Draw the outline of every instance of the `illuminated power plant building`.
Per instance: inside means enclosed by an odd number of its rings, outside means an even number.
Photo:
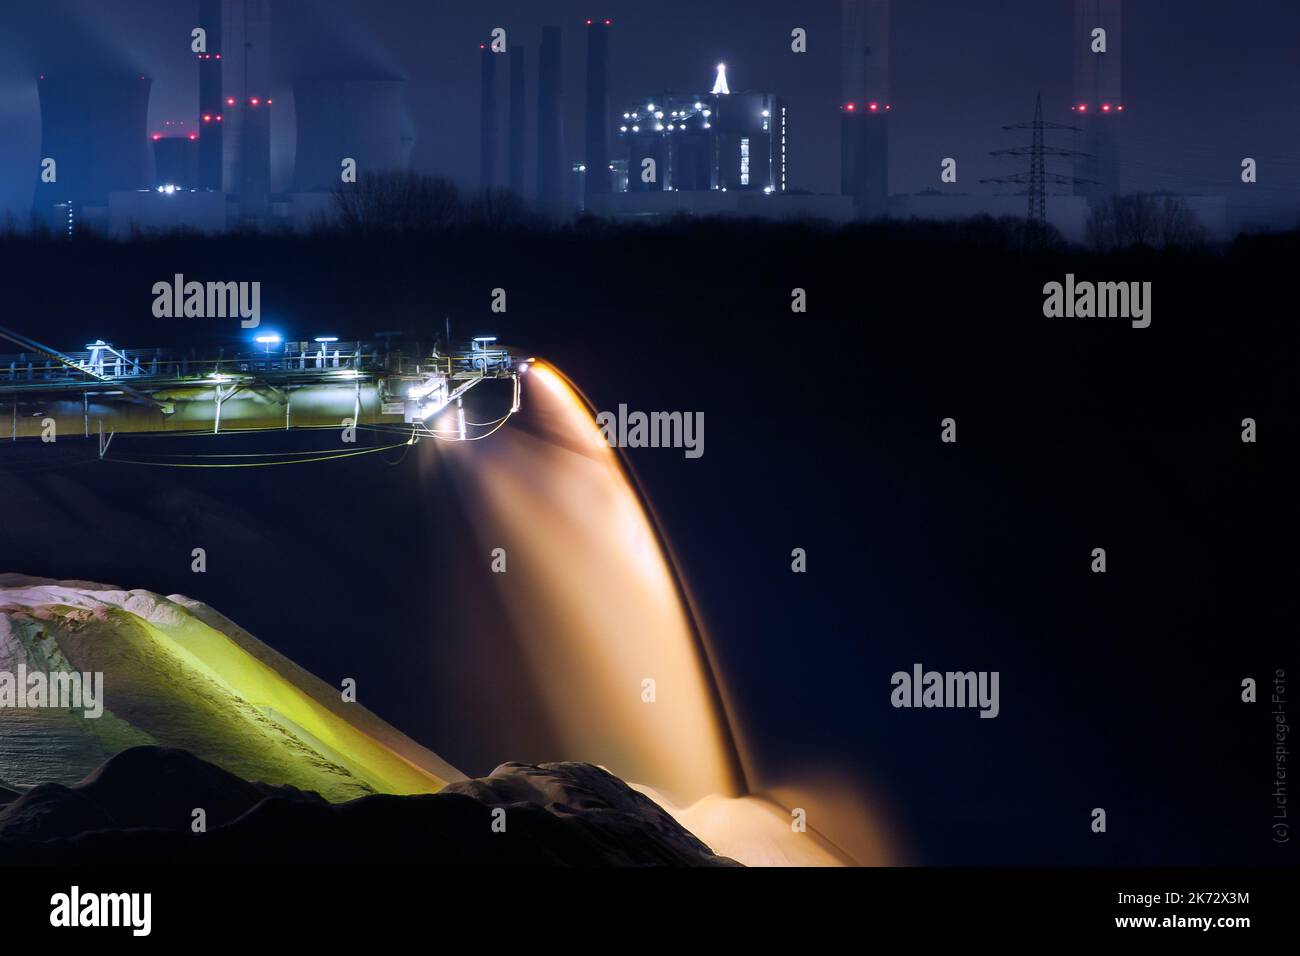
[[[1122,92],[1122,0],[1074,0],[1073,48],[1074,58],[1074,101],[1071,106],[1074,125],[1083,129],[1076,137],[1074,177],[1080,181],[1074,186],[1075,194],[1086,197],[1091,206],[1103,202],[1121,191],[1119,133],[1125,107]],[[1104,39],[1105,52],[1093,52]]]
[[[714,85],[710,92],[666,93],[646,97],[622,112],[616,126],[623,151],[620,182],[625,181],[627,192],[722,191],[754,191],[770,195],[786,191],[788,146],[787,109],[781,98],[769,93],[729,92],[724,64],[719,64]]]
[[[866,219],[887,215],[889,202],[889,157],[888,118],[892,108],[889,89],[889,0],[842,0],[842,34],[841,169],[841,193],[852,197],[856,214]]]

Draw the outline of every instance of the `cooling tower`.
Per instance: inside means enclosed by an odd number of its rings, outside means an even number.
[[[222,0],[199,0],[199,26],[206,31],[206,48],[204,52],[196,54],[199,68],[199,114],[201,135],[198,150],[198,182],[192,185],[215,191],[221,191],[223,187],[223,140],[224,118],[222,78]]]
[[[889,0],[842,0],[842,41],[841,162],[842,194],[853,196],[856,213],[864,217],[878,217],[886,214],[888,205],[888,115],[890,111],[888,48]]]
[[[398,79],[362,79],[315,78],[300,80],[294,87],[297,128],[297,143],[294,190],[299,192],[337,189],[341,181],[342,162],[346,157],[356,160],[358,177],[371,173],[406,169],[409,152],[408,139],[403,132],[405,81]]]
[[[43,181],[50,173],[39,175],[33,203],[42,219],[51,222],[51,211],[56,204],[71,202],[72,208],[60,214],[62,221],[84,205],[106,206],[110,191],[144,188],[149,185],[150,139],[147,124],[151,81],[137,73],[124,74],[42,75],[38,82],[42,130],[41,159],[54,161],[52,182]]]
[[[270,86],[270,19],[269,0],[225,0],[222,25],[223,143],[224,189],[238,197],[241,217],[244,221],[265,221],[269,215],[270,171],[270,110],[272,106]]]
[[[1073,50],[1075,101],[1071,106],[1075,125],[1083,129],[1076,139],[1075,179],[1089,181],[1075,183],[1075,194],[1087,197],[1091,205],[1103,202],[1121,190],[1119,128],[1123,120],[1124,104],[1122,89],[1122,0],[1074,0]],[[1099,52],[1104,38],[1105,52]]]
[[[561,35],[559,26],[544,26],[539,54],[537,136],[537,198],[540,205],[555,212],[562,206],[564,194],[563,133],[560,108],[561,94],[562,59]]]
[[[525,52],[522,46],[512,45],[509,52],[510,72],[509,118],[508,129],[508,182],[510,190],[520,197],[524,195],[525,107]]]
[[[597,18],[587,20],[586,117],[586,137],[584,190],[589,208],[592,197],[610,192],[608,132],[608,44],[611,21]]]

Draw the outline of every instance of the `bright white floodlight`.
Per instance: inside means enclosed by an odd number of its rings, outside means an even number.
[[[717,67],[717,74],[713,88],[710,92],[714,95],[730,95],[726,75],[726,68],[724,63],[719,63]]]

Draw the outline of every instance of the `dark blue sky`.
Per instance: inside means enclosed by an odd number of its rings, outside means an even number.
[[[566,158],[580,159],[585,18],[606,15],[614,20],[611,54],[611,106],[664,89],[704,88],[712,80],[712,64],[727,61],[733,89],[759,88],[785,95],[790,102],[792,183],[814,191],[838,191],[839,7],[833,0],[715,0],[645,4],[628,0],[529,0],[465,3],[442,0],[273,0],[278,97],[276,165],[280,178],[289,175],[293,135],[290,89],[295,74],[387,70],[409,79],[408,99],[418,134],[414,166],[472,186],[477,177],[478,45],[496,25],[529,50],[530,104],[535,104],[536,49],[544,22],[565,27]],[[1241,216],[1295,224],[1300,199],[1300,5],[1292,0],[1246,0],[1230,4],[1205,0],[1144,0],[1127,4],[1124,45],[1126,132],[1124,187],[1222,194]],[[1031,117],[1035,93],[1042,91],[1047,119],[1066,123],[1071,92],[1069,0],[910,0],[894,4],[892,38],[891,189],[906,193],[937,185],[940,158],[957,157],[961,189],[976,193],[992,191],[977,180],[1013,171],[1015,161],[990,157],[988,151],[1018,144],[1021,134],[1004,133],[999,126]],[[0,210],[23,214],[29,206],[40,142],[34,75],[71,64],[115,59],[154,77],[151,124],[195,117],[197,81],[187,43],[197,4],[164,0],[56,0],[46,3],[8,3],[0,13]],[[1247,188],[1238,181],[1242,156],[1260,161],[1260,183]],[[795,25],[809,30],[809,53],[790,53],[788,36]]]

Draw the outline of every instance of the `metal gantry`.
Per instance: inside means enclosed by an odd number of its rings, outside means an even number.
[[[464,348],[442,351],[386,342],[340,342],[332,336],[309,342],[290,341],[229,353],[222,347],[205,354],[160,348],[140,349],[119,348],[100,338],[78,351],[59,351],[11,329],[0,327],[0,337],[24,350],[16,355],[0,356],[0,402],[12,405],[12,438],[40,434],[41,423],[53,419],[60,434],[92,435],[92,421],[98,421],[105,433],[206,431],[216,433],[254,429],[334,426],[347,418],[355,424],[421,425],[487,379],[516,379],[512,410],[518,410],[518,376],[525,366],[491,337],[477,337]]]

